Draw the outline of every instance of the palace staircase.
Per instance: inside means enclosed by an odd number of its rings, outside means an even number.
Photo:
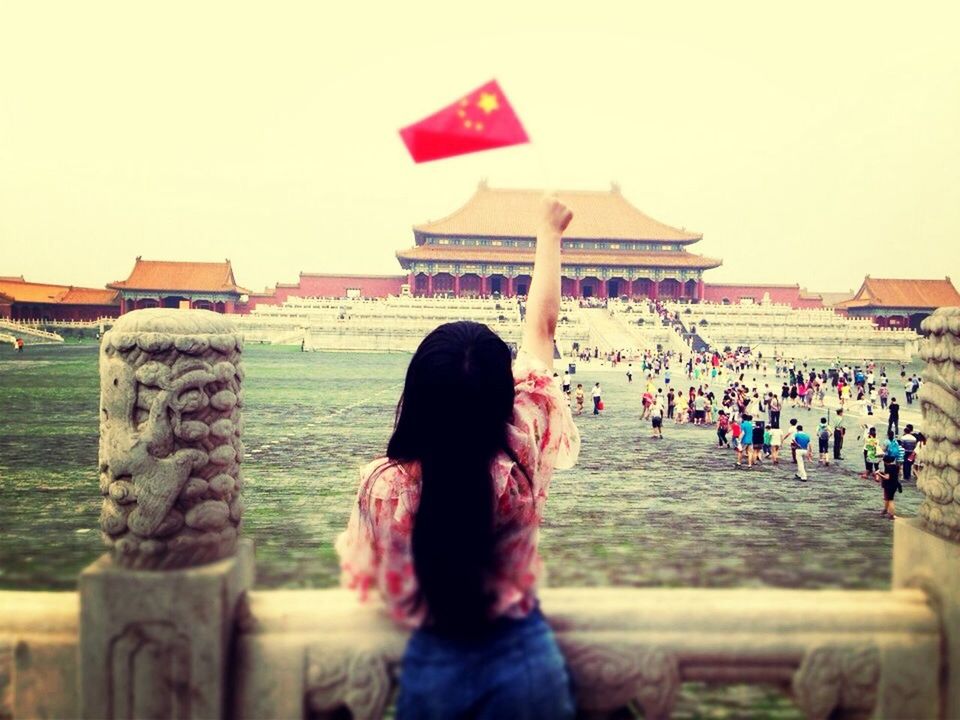
[[[22,338],[25,344],[54,344],[63,343],[63,339],[59,334],[45,331],[33,326],[15,321],[0,318],[0,342],[12,343],[18,338]]]

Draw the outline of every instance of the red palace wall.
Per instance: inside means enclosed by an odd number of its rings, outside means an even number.
[[[13,302],[10,318],[17,320],[77,321],[89,321],[96,320],[102,317],[119,317],[120,305],[89,305],[21,303]]]
[[[306,297],[346,297],[348,289],[359,289],[361,297],[385,297],[390,294],[399,295],[401,285],[407,282],[407,275],[387,276],[323,275],[300,274],[299,290]]]
[[[704,287],[704,302],[739,304],[742,299],[750,298],[756,303],[760,303],[767,294],[771,303],[789,305],[794,308],[819,308],[824,306],[820,297],[802,297],[800,287],[795,285],[747,285],[713,284],[706,283]]]

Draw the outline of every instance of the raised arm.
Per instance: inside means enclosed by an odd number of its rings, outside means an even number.
[[[540,224],[537,235],[534,269],[528,296],[521,348],[553,369],[554,338],[560,305],[560,259],[562,234],[572,218],[572,212],[553,196],[544,198]]]

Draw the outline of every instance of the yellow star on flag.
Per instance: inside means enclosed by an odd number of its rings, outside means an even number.
[[[492,93],[482,92],[476,104],[477,107],[484,111],[487,115],[500,108],[499,103],[496,95]]]

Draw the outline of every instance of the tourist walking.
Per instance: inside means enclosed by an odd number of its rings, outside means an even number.
[[[829,465],[829,458],[828,456],[830,431],[825,417],[822,417],[817,428],[817,433],[819,456],[819,464],[825,465]]]
[[[592,390],[593,408],[593,415],[599,415],[601,410],[603,409],[601,388],[599,382],[596,382]]]
[[[520,351],[512,368],[509,347],[484,324],[457,321],[439,326],[424,339],[409,364],[396,424],[384,457],[365,467],[347,528],[336,542],[345,584],[363,594],[376,587],[389,614],[401,627],[414,629],[401,660],[396,714],[397,718],[502,717],[574,718],[575,712],[568,672],[553,633],[540,611],[536,588],[541,572],[537,546],[544,505],[554,468],[570,468],[576,461],[581,440],[559,387],[551,380],[555,328],[560,300],[560,238],[572,215],[556,199],[545,204],[545,218],[538,230],[534,266]],[[516,671],[519,657],[525,671]]]
[[[717,425],[718,448],[721,447],[730,447],[730,443],[727,438],[727,434],[729,426],[729,418],[724,410],[720,410]]]
[[[902,469],[903,481],[910,481],[912,478],[912,470],[916,457],[916,451],[918,443],[918,439],[914,433],[914,429],[911,423],[904,426],[904,433],[899,439],[899,443],[903,451]]]
[[[899,435],[899,414],[900,406],[894,396],[890,401],[888,408],[889,412],[888,425],[888,432],[892,432],[896,435]]]
[[[754,459],[753,444],[753,438],[754,424],[750,415],[745,415],[740,423],[740,431],[742,452],[738,452],[737,465],[741,466],[742,455],[745,451],[748,468],[752,468]]]
[[[871,478],[878,469],[879,457],[879,446],[876,429],[875,427],[865,427],[863,452],[865,468],[865,472],[861,474],[861,478]]]
[[[780,450],[783,440],[783,433],[778,425],[770,428],[769,433],[769,441],[771,461],[773,465],[778,465]]]
[[[768,405],[769,419],[771,427],[780,428],[781,403],[780,399],[775,393],[771,393],[769,397]]]
[[[795,478],[804,481],[808,480],[805,464],[805,458],[811,450],[810,449],[811,437],[803,430],[803,426],[798,424],[794,433],[793,440],[796,445],[796,458],[797,468]]]
[[[581,415],[583,411],[584,407],[585,399],[585,395],[583,385],[578,383],[575,393],[576,415]]]
[[[842,460],[842,456],[841,452],[846,431],[846,421],[843,409],[838,409],[836,413],[833,425],[833,441],[834,439],[833,454],[834,460]]]
[[[652,438],[663,439],[662,427],[663,423],[664,411],[662,400],[662,396],[658,394],[654,402],[650,411],[652,430]]]
[[[888,431],[888,437],[883,450],[883,470],[877,472],[876,478],[881,484],[883,490],[884,506],[880,516],[886,516],[890,519],[896,519],[894,500],[897,492],[902,492],[902,486],[899,480],[900,470],[900,464],[903,459],[903,450],[892,432]]]

